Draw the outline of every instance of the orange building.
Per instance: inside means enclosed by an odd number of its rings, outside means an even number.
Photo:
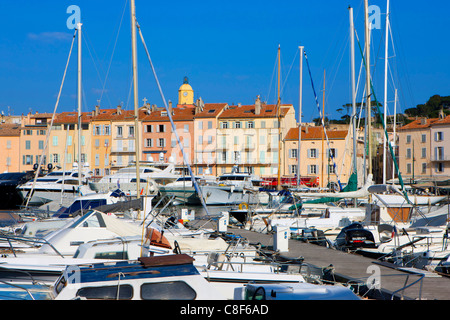
[[[48,155],[45,149],[45,145],[47,137],[48,127],[51,121],[52,115],[47,113],[41,114],[37,113],[35,114],[29,114],[22,119],[21,135],[20,140],[20,155],[21,159],[20,164],[20,171],[31,171],[36,165],[40,163],[41,156],[44,155],[43,164],[44,168],[48,162]]]
[[[7,172],[21,172],[21,166],[22,160],[20,156],[20,142],[21,128],[19,124],[10,124],[2,123],[0,126],[0,149],[2,152],[0,156],[0,173]]]

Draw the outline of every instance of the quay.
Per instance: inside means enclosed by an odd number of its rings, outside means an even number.
[[[413,300],[450,300],[450,278],[422,270],[405,269],[399,270],[388,264],[378,262],[374,259],[369,258],[356,254],[348,253],[312,244],[290,239],[289,242],[289,251],[280,253],[283,257],[296,258],[304,257],[304,263],[320,268],[326,268],[333,270],[332,275],[336,282],[347,283],[360,283],[360,294],[368,299],[387,300],[396,299]],[[227,231],[246,239],[251,243],[260,243],[262,246],[273,247],[274,235],[254,232],[245,229],[231,228],[229,227]],[[379,289],[368,290],[366,283],[369,278],[374,274],[374,270],[379,270],[380,280],[379,285]],[[407,287],[403,290],[399,290],[405,287]]]

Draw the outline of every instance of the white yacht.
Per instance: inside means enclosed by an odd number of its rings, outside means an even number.
[[[200,189],[206,204],[209,205],[238,205],[244,203],[249,205],[256,204],[267,204],[269,201],[269,195],[266,193],[260,193],[259,191],[262,180],[256,176],[249,173],[242,172],[238,172],[237,167],[234,167],[232,173],[226,174],[219,177],[216,183],[203,186]]]
[[[65,171],[59,170],[53,171],[42,177],[37,178],[35,183],[34,179],[24,184],[17,187],[17,188],[21,193],[24,199],[24,203],[26,203],[31,193],[31,197],[27,204],[30,206],[41,206],[50,202],[61,199],[62,196],[75,197],[79,196],[79,181],[78,170],[75,166],[74,169]],[[82,183],[86,184],[92,173],[88,168],[83,168],[82,173]]]
[[[145,194],[148,188],[148,194],[154,194],[158,192],[158,185],[164,185],[178,179],[180,175],[176,173],[174,164],[147,162],[140,164],[140,184]],[[89,187],[96,192],[106,192],[120,189],[128,195],[135,195],[136,193],[137,172],[135,163],[131,163],[130,166],[120,169],[115,173],[104,177],[97,182],[90,182]]]

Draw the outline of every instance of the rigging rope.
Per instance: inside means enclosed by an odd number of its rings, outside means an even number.
[[[326,129],[324,120],[324,116],[322,113],[316,92],[310,68],[309,63],[307,56],[306,51],[304,53],[307,66],[310,78],[313,91],[315,98],[316,103],[319,113],[324,133],[328,147],[329,153],[328,151],[328,156],[331,160],[333,164],[334,172],[337,178],[340,190],[341,192],[342,190],[342,186],[339,175],[337,170],[337,166],[335,160],[335,154],[331,153],[330,143]]]
[[[192,169],[190,165],[190,162],[185,153],[184,148],[177,131],[176,126],[173,120],[172,115],[167,104],[166,100],[159,81],[156,72],[155,68],[152,61],[146,44],[140,27],[139,23],[136,22],[140,37],[147,55],[150,64],[160,93],[172,127],[172,131],[175,135],[178,144],[182,153],[184,161],[189,171],[193,185],[204,208],[207,215],[209,216],[209,212],[203,197],[202,193],[193,173]]]
[[[28,206],[34,192],[36,181],[39,175],[40,169],[43,164],[44,159],[46,152],[48,148],[48,144],[56,113],[60,100],[66,76],[75,41],[78,30],[76,28],[74,33],[73,38],[66,65],[62,81],[60,88],[52,117],[49,128],[47,132],[46,140],[42,154],[40,158],[39,165],[36,171],[35,176],[32,187],[27,196],[26,208]]]

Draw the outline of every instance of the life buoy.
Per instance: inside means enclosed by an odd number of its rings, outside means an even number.
[[[244,202],[240,204],[239,207],[240,210],[243,210],[245,206],[245,209],[248,209],[249,207],[249,205],[247,203]]]

